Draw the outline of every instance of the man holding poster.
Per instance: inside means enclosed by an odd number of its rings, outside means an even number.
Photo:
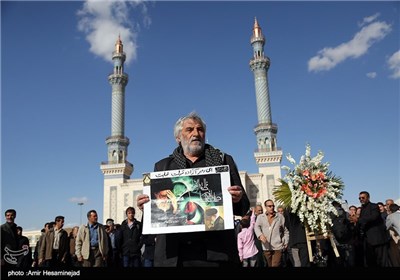
[[[244,216],[249,209],[249,201],[241,182],[237,167],[232,157],[205,143],[206,124],[196,113],[192,112],[188,115],[179,119],[175,124],[174,133],[178,146],[169,157],[163,159],[156,163],[153,171],[158,172],[171,170],[200,168],[227,165],[229,170],[228,175],[230,183],[226,188],[222,188],[222,192],[226,191],[230,194],[232,202],[225,200],[225,204],[232,203],[233,215]],[[205,266],[217,267],[226,266],[240,266],[234,229],[227,229],[223,230],[207,230],[195,232],[185,232],[162,234],[158,234],[156,238],[154,266],[186,267]],[[176,208],[174,213],[174,205],[168,207],[158,202],[160,206],[181,218],[187,226],[194,222],[192,218],[197,208],[196,202],[188,201],[183,209]],[[218,175],[212,174],[201,179],[187,178],[192,180],[191,184],[201,189],[205,189],[205,182]],[[144,204],[150,201],[150,196],[146,194],[138,195],[137,202],[138,208],[143,209]],[[174,204],[173,197],[170,193],[170,204]],[[211,196],[213,192],[209,190],[207,195]],[[151,195],[152,200],[155,196],[154,191]],[[166,190],[163,195],[168,196]],[[221,205],[218,210],[223,210]],[[207,210],[211,212],[216,210]]]

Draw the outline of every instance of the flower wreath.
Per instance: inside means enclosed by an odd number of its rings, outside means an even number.
[[[340,199],[343,194],[344,185],[340,177],[336,177],[332,172],[328,170],[329,163],[321,163],[324,156],[323,151],[319,151],[315,157],[311,158],[311,146],[307,143],[305,155],[302,156],[298,165],[290,154],[285,155],[289,162],[294,165],[293,170],[286,166],[281,167],[288,172],[283,179],[280,179],[281,185],[275,188],[273,193],[277,201],[281,203],[284,207],[289,208],[291,212],[296,214],[308,231],[315,232],[327,236],[330,226],[332,226],[332,214],[338,215],[336,208],[331,204],[335,201],[341,203]]]

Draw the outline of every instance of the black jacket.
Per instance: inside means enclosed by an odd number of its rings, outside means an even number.
[[[237,248],[235,230],[229,230],[181,233],[159,234],[156,238],[155,256],[154,263],[155,266],[179,266],[182,262],[189,261],[216,262],[225,262],[234,265],[240,265]],[[230,175],[231,185],[237,185],[242,186],[241,181],[237,167],[232,157],[228,154],[224,154],[224,165],[229,165],[230,169]],[[155,164],[154,171],[159,171],[180,169],[174,160],[172,155],[161,160]],[[244,216],[249,209],[250,202],[243,188],[243,198],[237,203],[233,204],[233,214]],[[187,161],[187,168],[191,168],[206,167],[205,158],[201,157],[194,163]]]
[[[135,219],[132,228],[129,228],[127,220],[123,221],[119,230],[118,236],[119,246],[121,250],[123,256],[128,256],[132,257],[137,256],[141,256],[141,249],[142,245],[141,241],[142,229],[142,224]]]
[[[13,251],[17,251],[18,249],[18,237],[16,227],[18,226],[14,223],[10,224],[6,222],[6,223],[2,224],[1,227],[1,259],[6,262],[4,263],[6,267],[11,267],[15,266],[15,260],[12,260],[9,254],[11,254],[6,252],[6,247],[8,251],[8,252]]]
[[[150,260],[154,260],[155,242],[155,238],[156,236],[152,234],[148,234],[150,235],[142,235],[142,242],[144,245],[145,246],[143,254],[143,258],[146,259]]]
[[[363,238],[365,238],[368,243],[373,246],[385,244],[389,241],[390,237],[387,230],[383,219],[381,216],[378,205],[374,203],[369,202],[362,206],[362,208],[359,219],[358,218],[359,231]]]

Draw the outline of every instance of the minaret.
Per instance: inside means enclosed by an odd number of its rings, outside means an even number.
[[[115,45],[115,50],[112,54],[112,59],[114,63],[113,73],[108,76],[108,80],[112,88],[111,136],[106,139],[108,150],[108,161],[101,164],[101,169],[104,176],[104,207],[103,211],[104,215],[103,219],[111,218],[115,219],[117,215],[117,211],[122,211],[122,209],[117,209],[117,185],[124,183],[129,179],[133,171],[133,165],[127,161],[129,139],[125,135],[125,88],[128,82],[128,75],[124,71],[124,64],[126,56],[123,50],[123,45],[119,35]]]
[[[281,149],[277,147],[277,137],[278,126],[272,122],[271,108],[269,95],[268,72],[270,64],[270,59],[264,53],[265,38],[259,25],[257,19],[255,19],[252,36],[250,41],[253,48],[253,57],[250,61],[250,67],[254,74],[257,109],[258,123],[254,130],[257,141],[257,149],[254,154],[256,162],[259,167],[259,172],[266,176],[266,180],[267,192],[263,196],[270,199],[272,195],[272,188],[279,183],[277,179],[281,178],[281,174],[280,165],[282,157],[282,153]]]
[[[129,139],[124,135],[125,131],[125,88],[128,82],[128,75],[124,71],[124,64],[126,57],[125,53],[123,51],[123,45],[119,36],[115,45],[115,50],[113,53],[112,59],[114,62],[114,68],[113,73],[108,76],[108,80],[112,88],[112,108],[111,131],[111,136],[106,139],[106,142],[108,146],[108,163],[124,163],[126,159],[128,152]]]

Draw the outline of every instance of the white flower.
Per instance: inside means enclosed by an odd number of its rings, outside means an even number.
[[[310,156],[311,152],[311,148],[310,144],[307,143],[306,146],[306,150],[305,155],[308,159]]]
[[[286,166],[283,166],[280,168],[288,172],[290,171],[290,167]]]
[[[320,164],[321,161],[324,157],[324,153],[321,151],[320,150],[316,156],[312,158],[310,163],[316,165]]]
[[[286,156],[287,160],[292,164],[296,164],[296,162],[293,158],[289,152]]]

